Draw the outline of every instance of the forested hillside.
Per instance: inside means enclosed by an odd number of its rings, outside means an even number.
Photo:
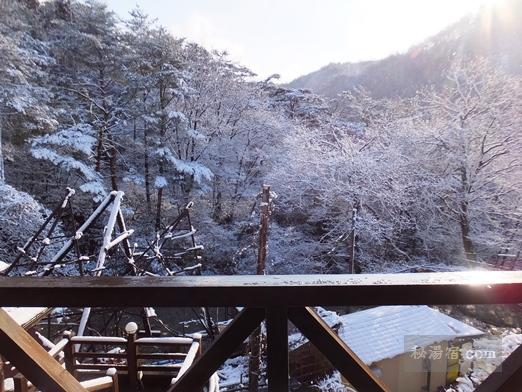
[[[274,194],[267,269],[268,273],[347,272],[353,248],[356,264],[364,271],[380,271],[415,263],[470,265],[476,261],[491,261],[499,253],[520,252],[521,191],[522,95],[519,53],[509,57],[510,69],[480,51],[464,54],[442,42],[450,32],[443,32],[435,41],[417,48],[417,63],[431,61],[438,52],[435,71],[425,68],[421,75],[400,56],[350,69],[359,78],[348,93],[338,81],[329,98],[304,90],[280,87],[273,78],[259,82],[251,71],[230,61],[224,53],[212,52],[169,32],[137,9],[122,21],[103,4],[94,1],[0,1],[0,124],[3,168],[0,183],[0,261],[9,262],[9,258],[70,186],[78,191],[75,220],[85,219],[102,197],[112,190],[124,190],[126,223],[136,230],[133,241],[145,243],[191,199],[195,202],[193,221],[200,242],[206,245],[204,267],[207,273],[254,273],[260,189],[263,182],[271,185]],[[449,62],[446,50],[457,51]]]
[[[345,90],[361,85],[376,97],[413,96],[419,89],[428,84],[440,84],[444,82],[446,73],[450,65],[456,62],[468,61],[477,57],[485,57],[498,67],[509,73],[522,74],[522,47],[519,40],[522,35],[522,2],[518,0],[497,0],[497,6],[492,8],[484,4],[478,13],[469,15],[430,38],[412,47],[405,53],[397,53],[379,61],[355,63],[331,64],[307,75],[300,77],[288,84],[289,87],[310,89],[316,93],[333,97]]]

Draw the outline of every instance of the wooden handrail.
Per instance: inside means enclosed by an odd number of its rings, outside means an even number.
[[[200,342],[194,341],[191,346],[181,367],[179,370],[178,374],[176,377],[175,381],[185,373],[192,364],[196,358],[199,352],[200,348]]]
[[[0,306],[25,306],[114,307],[151,306],[187,307],[194,306],[245,306],[243,310],[204,354],[177,379],[169,391],[176,392],[193,391],[202,386],[232,351],[266,318],[269,325],[268,332],[269,356],[272,361],[287,356],[280,346],[284,347],[287,317],[291,319],[350,381],[361,390],[382,392],[387,390],[374,376],[364,363],[336,337],[308,306],[364,305],[368,306],[391,305],[498,304],[522,303],[522,272],[488,271],[462,272],[374,275],[203,276],[149,277],[17,278],[0,277]],[[288,376],[286,366],[276,367],[269,364],[269,392],[282,390],[273,380],[283,382]],[[511,385],[520,374],[520,364],[513,360],[511,371],[496,377],[494,385]]]
[[[490,271],[457,272],[402,274],[323,275],[217,276],[127,277],[0,277],[0,306],[57,306],[80,307],[92,306],[101,307],[160,306],[184,307],[205,306],[300,307],[304,306],[387,305],[490,304],[522,303],[522,272]]]
[[[99,378],[85,381],[80,384],[89,392],[94,391],[98,391],[105,390],[109,388],[112,388],[114,383],[113,378],[108,376],[104,376]]]
[[[125,338],[119,337],[111,337],[89,336],[79,336],[77,337],[75,336],[70,339],[72,343],[79,344],[77,343],[84,344],[92,344],[115,345],[124,345],[128,342]]]
[[[136,344],[141,345],[167,346],[174,345],[185,345],[189,346],[193,344],[194,339],[190,338],[178,337],[145,337],[136,339]]]
[[[119,392],[119,382],[116,369],[115,367],[107,369],[106,376],[81,382],[81,384],[88,392],[93,392],[110,389],[113,392]]]

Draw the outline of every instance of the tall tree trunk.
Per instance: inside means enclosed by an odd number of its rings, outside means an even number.
[[[159,88],[159,97],[161,112],[159,123],[159,133],[161,142],[161,146],[164,146],[167,129],[167,122],[168,120],[165,114],[166,106],[167,108],[166,86],[162,83]],[[157,195],[156,216],[156,230],[160,231],[161,227],[162,203],[163,193],[163,187],[158,187]],[[163,158],[159,156],[158,165],[158,172],[159,176],[163,176],[164,172],[164,165]]]
[[[266,271],[266,262],[268,239],[268,228],[270,209],[270,186],[264,185],[262,189],[262,193],[260,217],[259,244],[257,264],[256,271],[258,275],[264,275]],[[249,392],[257,392],[259,388],[260,362],[261,354],[261,327],[258,327],[252,334],[250,338],[249,377]]]
[[[158,232],[161,228],[161,208],[163,193],[163,188],[158,188],[157,195],[156,214],[155,227]]]
[[[163,187],[159,187],[157,191],[157,195],[156,216],[156,220],[155,227],[158,232],[161,228],[162,203],[163,193]],[[161,160],[158,163],[159,173],[160,177],[164,172],[163,163]]]
[[[5,181],[4,162],[3,156],[2,141],[2,125],[0,122],[0,184],[4,183]]]
[[[469,181],[469,177],[466,169],[463,165],[460,169],[461,174],[461,178],[463,198],[460,203],[459,224],[460,224],[462,241],[466,260],[471,261],[476,261],[476,255],[473,242],[470,237],[469,205],[466,196],[470,195],[471,187]]]
[[[221,178],[220,177],[216,175],[214,179],[213,186],[213,209],[212,216],[215,221],[219,221],[221,219],[223,210],[222,207],[222,195],[220,183]]]
[[[461,201],[461,210],[459,220],[461,230],[461,234],[465,256],[468,261],[476,261],[476,254],[475,250],[474,245],[470,237],[470,227],[468,211],[468,203],[465,201]]]
[[[104,140],[106,131],[109,129],[108,118],[108,107],[106,98],[105,87],[104,68],[99,69],[98,88],[100,89],[101,93],[103,112],[103,122],[98,131],[98,140],[96,152],[96,162],[95,167],[97,172],[101,172],[101,163],[103,159]]]
[[[144,147],[144,173],[145,187],[146,201],[148,212],[152,212],[151,194],[150,185],[150,177],[149,160],[148,135],[148,131],[146,125],[144,125],[144,133],[143,137]]]
[[[184,180],[182,190],[183,188],[184,205],[188,204],[190,201],[191,196],[193,188],[194,188],[194,176],[192,175],[186,175]]]
[[[348,260],[349,266],[349,274],[355,274],[357,269],[356,266],[356,231],[357,217],[360,206],[359,200],[355,200],[352,210],[351,227],[351,231],[348,237],[347,242],[349,258]]]
[[[96,149],[96,154],[95,169],[99,174],[101,171],[101,164],[103,156],[104,131],[103,127],[100,127],[98,131],[98,137]]]
[[[113,138],[111,131],[108,135],[108,140],[110,145],[109,156],[109,169],[110,173],[111,183],[112,190],[118,190],[117,177],[117,151]]]

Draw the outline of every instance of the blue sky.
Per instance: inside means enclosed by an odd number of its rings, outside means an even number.
[[[465,14],[476,10],[484,2],[493,0],[146,0],[104,0],[120,16],[125,17],[137,4],[148,14],[179,37],[185,37],[212,49],[227,50],[233,60],[247,66],[262,77],[278,72],[285,82],[315,70],[331,62],[341,62],[377,59],[402,51],[436,33]]]

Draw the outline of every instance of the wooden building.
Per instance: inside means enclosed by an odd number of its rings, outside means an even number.
[[[339,336],[373,372],[375,376],[382,380],[393,392],[437,392],[439,388],[450,383],[467,370],[461,360],[460,350],[471,338],[483,335],[481,331],[427,306],[382,306],[341,316],[319,308],[319,313],[330,326],[335,329]],[[310,342],[297,334],[290,337],[293,349],[290,353],[290,369],[292,375],[305,384],[329,374],[333,369],[331,365]]]

